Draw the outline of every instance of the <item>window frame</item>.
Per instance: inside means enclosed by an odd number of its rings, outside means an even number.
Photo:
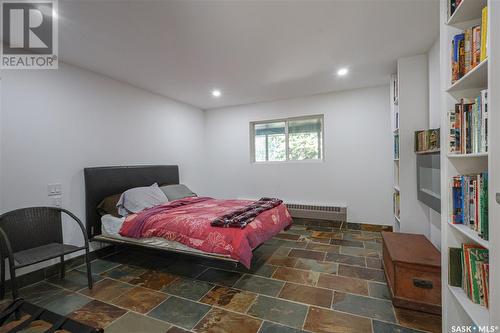
[[[324,162],[325,156],[325,143],[324,136],[325,138],[324,127],[324,114],[318,114],[316,115],[300,116],[265,120],[253,121],[249,122],[250,132],[250,159],[251,163],[256,164],[268,164],[291,163],[307,163]],[[289,121],[311,120],[309,119],[319,119],[321,126],[321,149],[319,150],[321,158],[315,159],[293,160],[289,159]],[[285,122],[285,160],[277,161],[256,161],[255,154],[255,138],[256,140],[255,131],[255,126],[261,124],[281,123],[279,122]],[[267,151],[265,155],[268,155]],[[267,150],[267,143],[266,148]]]

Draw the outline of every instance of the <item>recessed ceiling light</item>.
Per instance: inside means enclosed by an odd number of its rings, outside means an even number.
[[[211,93],[213,97],[220,97],[222,94],[220,90],[216,89],[211,92]]]
[[[342,68],[338,70],[337,73],[338,76],[343,76],[347,75],[349,71],[348,70],[347,68]]]

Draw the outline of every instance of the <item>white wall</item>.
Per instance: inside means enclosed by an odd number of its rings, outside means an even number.
[[[95,166],[147,164],[176,164],[180,166],[181,180],[191,186],[194,191],[201,191],[203,163],[204,116],[203,111],[133,87],[91,72],[62,63],[59,70],[35,71],[3,71],[2,76],[0,143],[1,153],[0,174],[2,201],[1,208],[5,211],[24,206],[50,204],[47,192],[47,183],[62,183],[63,207],[72,211],[79,217],[84,218],[84,190],[83,167]],[[65,239],[72,243],[80,243],[80,234],[75,232],[75,228],[64,228]]]
[[[440,69],[439,38],[433,45],[428,54],[429,82],[429,128],[439,128],[441,125],[441,115],[440,108],[441,104],[440,99],[441,95],[440,82]],[[441,242],[441,215],[437,212],[429,208],[430,212],[430,233],[428,237],[436,247],[440,248]]]
[[[224,198],[237,197],[256,198],[262,196],[277,196],[291,202],[310,203],[346,203],[348,207],[348,219],[353,222],[392,225],[392,143],[390,125],[389,86],[377,87],[267,103],[263,103],[206,111],[206,142],[209,153],[207,157],[207,180],[206,187],[211,195]],[[249,122],[254,121],[324,113],[325,119],[325,162],[302,162],[263,164],[251,164],[250,156]]]

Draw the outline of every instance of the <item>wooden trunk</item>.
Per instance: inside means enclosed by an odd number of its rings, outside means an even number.
[[[416,310],[430,313],[441,314],[441,258],[440,253],[426,237],[422,235],[398,233],[386,232],[382,232],[383,244],[383,264],[394,306]]]

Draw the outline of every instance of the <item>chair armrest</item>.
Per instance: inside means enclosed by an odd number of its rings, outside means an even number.
[[[84,239],[84,243],[87,248],[88,248],[89,244],[87,234],[84,226],[81,220],[75,215],[71,212],[63,208],[55,207],[53,208],[63,213],[64,213],[70,217],[75,221],[76,221],[80,228],[82,232]]]
[[[9,261],[13,263],[13,253],[11,244],[9,239],[7,236],[7,235],[4,230],[0,227],[0,235],[1,239],[0,242],[2,242],[4,243],[8,253],[7,254]],[[3,254],[1,243],[0,245],[0,258],[6,258],[4,252]],[[4,265],[5,263],[2,261],[0,264]]]

